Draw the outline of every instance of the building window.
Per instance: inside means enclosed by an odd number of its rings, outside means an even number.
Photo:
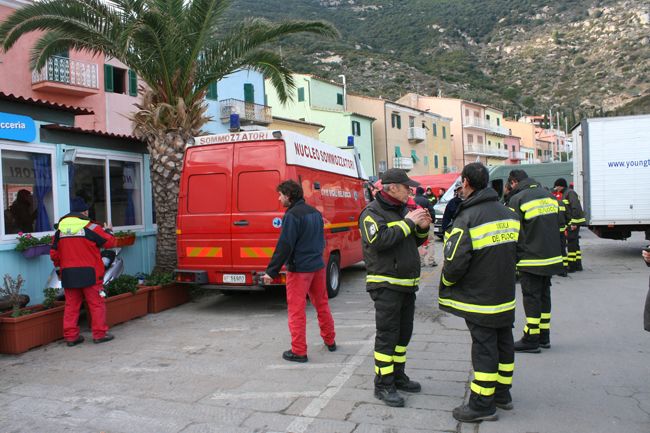
[[[439,157],[436,153],[436,155],[434,155],[434,168],[439,168]]]
[[[343,106],[344,104],[343,98],[343,94],[339,93],[337,93],[337,105],[339,105]]]
[[[411,116],[409,116],[409,127],[412,128],[415,126],[415,117]]]
[[[446,137],[446,128],[444,125],[442,128],[442,138],[445,139]]]
[[[474,117],[478,119],[479,117],[480,119],[480,115],[479,111],[474,111]]]
[[[104,67],[104,71],[105,91],[111,93],[128,94],[132,96],[137,96],[137,75],[132,71],[105,64]]]
[[[423,160],[424,164],[424,165],[428,166],[429,164],[429,159],[427,155],[425,155]]]
[[[434,123],[432,125],[433,136],[437,136],[437,125],[438,124]]]
[[[411,150],[411,157],[414,163],[417,163],[419,161],[419,157],[417,155],[416,150],[412,149],[414,150]]]
[[[216,80],[215,82],[209,84],[207,89],[206,98],[210,100],[218,100],[217,84]]]
[[[500,118],[498,117],[497,116],[496,121],[497,126],[500,126]]]
[[[473,138],[474,138],[472,134],[468,134],[467,139],[468,144],[473,144]]]
[[[421,124],[422,129],[425,129],[426,127],[426,125],[424,121],[422,121]]]
[[[542,156],[542,152],[541,149],[537,149],[537,156],[541,157]]]
[[[52,154],[38,151],[31,152],[10,148],[0,149],[3,192],[1,200],[3,205],[3,221],[2,228],[4,236],[9,235],[14,235],[20,232],[28,233],[35,232],[47,232],[52,231],[55,220],[54,209],[52,158]],[[12,240],[16,237],[11,236]]]
[[[491,144],[491,140],[488,140],[488,145],[491,146],[492,142]]]
[[[485,120],[488,120],[488,123],[490,119],[490,115],[488,114],[486,114],[485,118],[487,119]]]
[[[352,120],[352,135],[357,136],[361,136],[361,131],[360,122]]]
[[[467,119],[470,115],[469,109],[465,109],[465,116]]]
[[[448,167],[448,163],[447,158],[445,155],[443,158],[443,167],[446,167],[444,168]]]
[[[244,101],[247,103],[253,103],[255,102],[254,89],[254,85],[250,83],[245,83],[244,86]]]
[[[143,204],[142,175],[142,163],[138,160],[131,160],[114,157],[99,158],[92,155],[77,157],[74,164],[68,166],[69,188],[69,196],[71,201],[78,197],[84,200],[89,206],[89,216],[91,220],[109,223],[116,227],[142,226],[143,222],[142,215]]]
[[[483,136],[479,136],[481,135],[477,136],[477,143],[480,145],[482,145],[484,142]]]
[[[303,87],[301,87],[297,89],[298,98],[298,102],[303,102],[305,99],[305,88]]]
[[[402,156],[401,150],[399,146],[395,146],[395,157],[397,157],[401,158]]]
[[[401,116],[395,113],[392,113],[391,116],[391,124],[392,128],[402,129],[401,128]]]

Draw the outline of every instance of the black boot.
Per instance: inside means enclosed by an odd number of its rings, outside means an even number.
[[[375,384],[374,394],[376,398],[385,402],[388,406],[395,407],[403,407],[405,402],[403,397],[397,392],[395,385],[379,385]]]
[[[540,330],[540,334],[539,345],[541,348],[548,349],[551,347],[550,340],[550,331],[548,330]]]
[[[497,390],[494,399],[495,406],[500,409],[505,410],[512,410],[513,408],[512,398],[510,394],[509,390],[501,391]]]
[[[523,337],[523,338],[516,342],[515,341],[514,348],[515,352],[534,353],[540,353],[541,351],[539,343],[539,339],[531,340],[525,338],[527,337]]]
[[[498,415],[496,413],[496,408],[486,409],[476,409],[472,408],[469,404],[465,404],[460,406],[453,409],[453,417],[457,420],[463,422],[474,423],[484,421],[495,421],[498,419]]]
[[[403,363],[395,363],[394,372],[395,370],[395,377],[394,382],[397,389],[405,392],[414,393],[418,393],[421,391],[421,387],[420,383],[411,380],[404,372],[405,366]]]

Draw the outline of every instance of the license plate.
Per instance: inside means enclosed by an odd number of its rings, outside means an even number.
[[[245,284],[246,282],[246,275],[244,274],[224,274],[223,277],[223,282],[226,283],[230,283]]]

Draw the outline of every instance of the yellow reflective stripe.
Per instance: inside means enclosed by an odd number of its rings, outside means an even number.
[[[488,388],[479,386],[473,382],[472,382],[470,386],[471,391],[472,391],[477,394],[485,396],[490,396],[494,394],[495,392],[495,387]]]
[[[567,226],[563,226],[561,227],[560,227],[559,231],[562,232],[564,232],[567,228]]]
[[[419,284],[420,278],[406,279],[401,279],[387,276],[379,275],[367,275],[366,280],[367,283],[377,283],[386,282],[391,284],[409,287],[415,286]]]
[[[540,330],[537,328],[529,328],[527,324],[525,327],[524,325],[524,333],[533,335],[534,334],[540,334]]]
[[[539,328],[545,330],[549,329],[550,331],[550,323],[540,323]]]
[[[456,283],[448,281],[445,277],[443,273],[441,276],[441,280],[445,286],[449,286],[448,287],[453,285]]]
[[[540,318],[530,317],[526,317],[526,320],[528,324],[539,324],[541,320]]]
[[[380,375],[382,376],[386,375],[391,374],[394,372],[394,366],[392,365],[384,367],[379,367],[375,366],[375,373]]]
[[[568,205],[569,204],[569,200],[567,199],[563,199],[562,201],[563,203]]]
[[[506,207],[509,209],[513,211],[513,212],[517,212],[516,211],[515,209],[511,207]]]
[[[514,363],[505,364],[499,363],[498,366],[498,370],[504,372],[513,372],[514,370]]]
[[[429,236],[429,232],[421,232],[416,230],[416,236],[420,238],[427,238]]]
[[[520,208],[522,212],[526,212],[534,208],[538,207],[549,206],[553,205],[557,210],[558,205],[557,200],[553,199],[549,197],[539,198],[541,199],[532,200],[521,205]]]
[[[59,223],[58,228],[62,237],[74,235],[84,235],[84,226],[88,225],[89,221],[74,217],[66,217]]]
[[[541,313],[541,319],[549,319],[549,321],[551,317],[551,313]]]
[[[396,345],[395,350],[395,352],[401,353],[405,353],[407,349],[407,347],[406,346],[402,346]]]
[[[571,220],[570,224],[576,225],[577,224],[586,222],[586,219],[584,218],[576,218]]]
[[[369,243],[371,243],[377,238],[378,232],[378,226],[374,219],[369,215],[367,215],[364,219],[362,224],[366,235],[366,239],[367,239]],[[371,237],[368,232],[367,226],[367,222],[374,226],[375,230],[374,231],[374,235]]]
[[[513,380],[513,377],[510,376],[510,377],[498,375],[496,381],[501,384],[506,385],[511,385]]]
[[[517,264],[517,266],[546,266],[556,264],[562,262],[562,256],[558,256],[545,259],[528,259],[520,260]]]
[[[392,355],[388,355],[380,353],[375,351],[374,354],[375,360],[377,360],[383,362],[392,362],[393,358]]]
[[[450,257],[446,258],[446,260],[452,261],[454,257],[463,235],[464,232],[465,231],[459,228],[453,228],[451,232],[450,233],[449,237],[453,236],[457,233],[459,234],[455,245],[452,253]]]
[[[400,227],[404,233],[405,237],[408,237],[411,233],[411,229],[408,224],[404,221],[394,221],[392,222],[388,222],[387,225],[390,228],[396,226]]]
[[[529,220],[539,216],[554,214],[558,214],[558,208],[556,204],[554,205],[548,205],[540,207],[537,207],[528,211],[524,215],[525,220]]]
[[[496,373],[474,372],[474,379],[478,381],[484,381],[488,382],[492,381],[496,381],[497,377],[498,374]]]
[[[563,212],[566,211],[566,207],[565,206],[559,205],[559,210]]]
[[[472,242],[472,248],[476,250],[504,243],[517,242],[520,228],[520,222],[513,219],[508,219],[487,223],[470,229],[469,232]]]
[[[393,362],[400,363],[405,363],[406,361],[406,355],[400,356],[395,355],[394,357],[393,355]]]
[[[446,298],[439,298],[439,304],[445,306],[467,312],[481,314],[496,314],[515,309],[516,304],[515,300],[505,303],[497,305],[482,305],[465,303]]]

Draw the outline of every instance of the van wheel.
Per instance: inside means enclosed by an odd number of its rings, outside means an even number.
[[[337,296],[339,292],[340,286],[340,264],[338,255],[334,254],[331,254],[327,265],[326,274],[326,285],[328,294],[328,298],[333,298]]]

